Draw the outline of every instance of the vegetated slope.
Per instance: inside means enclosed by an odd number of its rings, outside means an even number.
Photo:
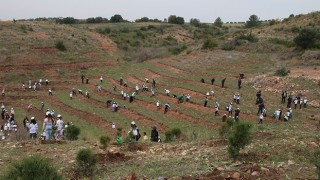
[[[319,98],[317,82],[303,78],[275,77],[274,73],[283,63],[276,58],[284,52],[277,49],[273,52],[262,48],[273,44],[261,36],[257,43],[244,40],[229,51],[221,50],[227,41],[232,41],[243,33],[247,34],[251,31],[240,27],[220,28],[209,26],[198,28],[187,25],[183,26],[154,23],[139,23],[80,25],[61,25],[33,22],[17,23],[4,23],[0,32],[4,34],[12,32],[12,38],[1,36],[1,53],[0,57],[6,72],[1,74],[1,86],[6,88],[7,96],[0,99],[9,107],[18,107],[17,119],[22,119],[27,114],[32,117],[35,113],[40,125],[42,112],[38,111],[41,101],[45,102],[46,108],[55,109],[64,116],[66,121],[71,121],[80,126],[86,134],[77,142],[57,147],[57,156],[62,169],[73,170],[75,149],[85,145],[99,152],[98,146],[95,142],[99,137],[98,129],[113,139],[115,131],[110,128],[112,122],[124,129],[122,133],[125,139],[131,120],[136,121],[141,131],[149,133],[152,125],[157,125],[163,141],[165,131],[178,127],[182,130],[182,137],[171,144],[151,144],[150,148],[135,152],[129,152],[126,146],[112,146],[110,150],[124,152],[133,159],[129,161],[109,164],[106,173],[98,174],[103,178],[122,178],[133,171],[140,177],[154,178],[159,176],[168,177],[180,176],[187,178],[209,177],[226,178],[239,176],[243,178],[270,177],[281,179],[286,175],[293,178],[315,178],[313,166],[308,160],[309,152],[319,147],[316,140],[317,122],[308,118],[316,119],[319,108],[316,103]],[[222,124],[220,116],[214,116],[214,105],[217,100],[220,104],[220,114],[226,113],[224,107],[232,101],[235,92],[241,94],[241,103],[234,106],[241,109],[240,121],[252,122],[254,135],[252,144],[243,150],[239,162],[234,163],[227,155],[227,141],[219,139],[218,130]],[[300,92],[311,100],[307,109],[294,110],[294,118],[292,122],[275,121],[272,117],[273,110],[280,108],[286,109],[284,104],[280,104],[279,92],[283,89],[291,91],[294,95]],[[131,94],[137,83],[140,87],[144,83],[151,88],[151,78],[157,81],[156,96],[150,98],[150,91],[140,92],[132,104],[121,98],[120,91],[123,90]],[[40,154],[47,151],[43,145],[23,144],[18,142],[13,152],[8,157],[8,149],[12,149],[13,144],[5,145],[3,160],[8,162],[21,157],[22,147],[27,146]],[[263,125],[255,125],[258,120],[255,99],[255,91],[261,89],[269,113]],[[36,92],[21,89],[21,82],[36,81],[40,78],[50,80],[48,88],[44,86]],[[164,89],[170,89],[172,95],[188,94],[192,96],[191,103],[178,103],[176,98],[165,95]],[[80,95],[75,96],[70,101],[69,94],[72,88],[86,90],[91,94],[90,100]],[[218,45],[214,51],[203,50],[202,46],[205,39],[213,39]],[[119,103],[120,111],[114,114],[104,101],[113,99]],[[240,72],[245,74],[242,90],[238,90],[235,83]],[[215,97],[210,96],[207,108],[203,106],[206,92],[215,91]],[[66,47],[67,51],[60,51],[55,48],[56,40],[61,40]],[[163,113],[163,105],[166,101],[172,105],[167,115]],[[82,73],[89,78],[89,84],[82,84],[80,78]],[[120,76],[128,83],[128,87],[119,86]],[[26,112],[26,107],[30,103],[37,107],[33,110]],[[226,88],[221,88],[220,81],[226,76]],[[48,98],[47,91],[50,86],[53,90],[53,96]],[[252,34],[259,37],[259,29],[252,29]],[[161,109],[157,109],[155,103],[159,99],[161,103]],[[97,92],[96,85],[102,85],[102,92]],[[213,76],[216,80],[212,86],[210,81]],[[102,164],[100,168],[104,172],[106,164]],[[113,84],[118,88],[115,92],[112,88]],[[98,81],[100,76],[104,78],[103,82]],[[145,78],[149,78],[149,83],[145,83]],[[291,49],[283,46],[284,51]],[[72,178],[72,173],[65,176]],[[130,60],[137,63],[128,62],[123,60]],[[205,83],[199,81],[204,77]],[[256,51],[255,47],[259,47],[260,51]],[[119,62],[115,61],[119,56]]]

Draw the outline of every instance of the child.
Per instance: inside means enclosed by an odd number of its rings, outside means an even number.
[[[148,139],[148,137],[146,133],[146,132],[142,133],[144,134],[143,136],[143,140],[145,143]]]

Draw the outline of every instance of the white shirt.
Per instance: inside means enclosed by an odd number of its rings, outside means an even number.
[[[168,94],[171,92],[169,90],[165,90],[167,95]]]
[[[103,79],[102,75],[100,78],[101,82]]]
[[[112,129],[115,129],[116,127],[114,123],[112,125]]]
[[[73,97],[73,93],[71,91],[70,93],[70,97]]]
[[[306,99],[303,100],[304,104],[305,104],[309,101]]]
[[[15,114],[15,113],[14,109],[11,109],[11,114]]]
[[[139,88],[140,87],[136,86],[136,90],[139,90]]]
[[[29,126],[29,133],[37,133],[38,129],[38,126],[36,122],[36,124],[32,124],[32,122]]]
[[[159,105],[160,107],[160,102],[159,101],[157,102],[156,103],[157,108]]]
[[[262,114],[258,117],[262,120],[264,119],[264,116]]]
[[[56,123],[57,129],[57,130],[61,130],[63,128],[63,124],[64,122],[60,119],[58,119]]]
[[[138,134],[138,130],[137,129],[133,129],[132,132],[134,136],[137,136]]]

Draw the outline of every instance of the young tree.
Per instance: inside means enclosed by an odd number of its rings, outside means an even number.
[[[214,26],[218,27],[222,27],[223,23],[223,22],[219,16],[217,19],[216,17],[216,20],[214,22]]]
[[[233,158],[235,158],[239,156],[240,149],[244,148],[246,145],[250,144],[252,137],[250,132],[251,126],[250,124],[246,123],[239,123],[234,126],[230,135],[229,136],[228,141],[229,139],[229,145],[228,149],[229,155]]]
[[[255,27],[259,25],[260,25],[260,21],[258,16],[256,15],[252,15],[250,16],[248,21],[246,21],[245,27],[250,28]]]
[[[177,24],[184,24],[184,19],[185,18],[174,15],[170,15],[168,19],[168,23]]]

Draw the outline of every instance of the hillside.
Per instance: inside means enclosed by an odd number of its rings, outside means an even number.
[[[0,59],[1,75],[0,88],[5,90],[6,95],[0,97],[7,109],[15,108],[15,118],[18,124],[18,133],[13,133],[1,142],[0,162],[6,167],[12,162],[26,156],[38,154],[48,157],[59,169],[66,179],[74,179],[78,177],[74,170],[76,153],[87,146],[100,156],[97,174],[97,179],[124,179],[129,176],[133,180],[135,175],[140,179],[156,179],[160,177],[172,179],[299,179],[316,179],[316,167],[309,161],[313,151],[319,149],[320,95],[319,50],[298,51],[292,44],[300,29],[305,26],[320,28],[320,13],[312,13],[304,16],[299,16],[271,26],[265,25],[249,30],[239,26],[224,26],[220,28],[209,25],[201,27],[175,25],[164,23],[122,23],[62,25],[45,22],[0,22]],[[37,141],[28,140],[28,132],[23,128],[22,121],[25,116],[34,116],[41,128],[46,109],[55,110],[56,114],[62,114],[64,122],[71,122],[81,128],[80,138],[76,141],[67,141],[62,144],[42,144]],[[234,93],[239,93],[241,97],[240,104],[235,104],[233,109],[240,108],[240,121],[252,123],[253,142],[243,149],[238,160],[235,161],[228,156],[228,141],[219,137],[219,130],[222,125],[221,116],[227,112],[224,107],[233,102]],[[122,129],[122,138],[126,139],[131,121],[136,121],[141,133],[146,132],[150,136],[151,127],[156,125],[161,138],[165,141],[165,132],[178,127],[182,132],[182,136],[169,143],[142,142],[142,137],[136,149],[129,145],[110,145],[108,154],[100,149],[98,141],[101,135],[108,135],[114,141],[116,130],[110,127],[113,122]],[[281,104],[281,93],[284,89],[294,96],[299,94],[309,100],[307,108],[298,108],[293,110],[293,118],[288,122],[274,120],[273,114],[276,109],[287,111],[286,104]],[[151,88],[153,78],[156,82],[156,95],[152,97],[150,91],[139,92],[132,103],[120,97],[121,89],[130,94],[135,91],[135,86],[144,84]],[[256,94],[261,89],[268,115],[263,124],[258,125]],[[35,91],[27,87],[29,79],[33,82],[41,80],[49,79],[49,86],[43,85]],[[90,91],[90,98],[77,94],[71,100],[68,95],[73,88]],[[113,100],[119,103],[119,112],[114,112],[106,105],[106,100]],[[179,103],[172,95],[191,95],[191,102]],[[274,74],[283,66],[291,72],[283,77]],[[214,50],[203,49],[204,42],[208,40],[214,44]],[[242,88],[237,88],[238,73],[243,73]],[[220,104],[220,116],[213,115],[216,101]],[[247,39],[250,33],[259,41],[252,42],[242,38],[243,34]],[[163,108],[164,103],[170,103],[170,110],[164,115]],[[214,96],[208,96],[208,105],[204,107],[207,92],[214,91]],[[61,51],[55,46],[60,41],[65,47],[66,51]],[[89,84],[81,83],[82,73],[89,79]],[[119,85],[120,78],[127,82],[127,87]],[[222,78],[226,78],[225,88],[221,88]],[[171,90],[171,96],[166,96],[165,89]],[[155,104],[158,100],[162,106],[158,110]],[[97,91],[97,85],[102,86],[102,92]],[[54,96],[47,95],[50,87]],[[41,112],[41,101],[46,105]],[[22,83],[26,84],[26,89],[22,89]],[[0,173],[6,172],[6,168],[2,168]],[[29,104],[33,105],[32,109],[27,109]],[[215,78],[214,86],[210,81]],[[102,75],[103,81],[98,80]],[[203,77],[204,83],[200,82]]]

